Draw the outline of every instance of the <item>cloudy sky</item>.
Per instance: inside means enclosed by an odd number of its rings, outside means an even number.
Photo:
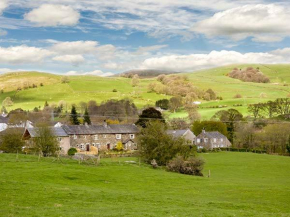
[[[192,71],[200,69],[235,63],[290,63],[290,4],[288,0],[275,1],[271,0],[185,0],[179,1],[171,0],[39,0],[0,0],[0,73],[21,70],[34,70],[54,73],[69,74],[91,74],[104,76],[132,69],[162,69],[174,71]]]

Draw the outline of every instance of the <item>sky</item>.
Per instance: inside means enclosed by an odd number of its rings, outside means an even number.
[[[290,63],[290,1],[286,0],[277,1],[267,0],[184,0],[180,1],[172,0],[40,0],[0,0],[0,73],[15,71],[37,71],[71,75],[91,75],[106,76],[134,69],[154,69],[181,72],[191,72],[196,70],[237,63],[258,63],[263,64]]]

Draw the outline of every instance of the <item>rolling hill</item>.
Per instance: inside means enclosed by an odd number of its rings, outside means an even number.
[[[148,93],[147,88],[148,84],[156,79],[154,78],[147,78],[141,79],[138,87],[131,87],[131,79],[120,77],[109,77],[105,78],[93,76],[69,76],[70,82],[65,84],[61,83],[61,75],[35,72],[19,72],[0,75],[0,89],[4,89],[4,93],[0,94],[0,103],[8,96],[13,97],[14,105],[8,109],[16,108],[31,109],[35,107],[43,106],[46,100],[50,103],[57,103],[62,100],[70,104],[84,101],[95,100],[100,103],[109,99],[119,99],[128,98],[132,99],[139,108],[149,104],[153,105],[157,99],[170,98],[170,96],[161,95],[154,93]],[[247,116],[247,105],[251,103],[263,102],[289,96],[290,90],[290,65],[250,65],[244,64],[242,65],[233,65],[188,73],[184,73],[194,85],[204,90],[211,88],[224,99],[220,101],[203,101],[199,111],[204,119],[210,118],[216,111],[221,109],[211,107],[228,106],[225,108],[236,108]],[[271,79],[269,84],[245,82],[225,76],[235,67],[240,68],[244,68],[250,66],[259,67],[262,72]],[[37,88],[22,89],[21,91],[16,91],[18,87],[22,87],[27,81],[30,85],[36,84]],[[172,114],[167,114],[171,117],[187,117],[186,112],[182,111]],[[235,98],[235,94],[240,94],[243,98]],[[242,104],[242,106],[235,107],[236,104]],[[118,92],[113,92],[114,88]],[[43,82],[43,86],[39,85]]]

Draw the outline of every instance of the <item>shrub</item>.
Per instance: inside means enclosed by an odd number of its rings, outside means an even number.
[[[185,160],[180,156],[179,156],[175,158],[168,163],[167,168],[169,171],[176,172],[183,174],[193,175],[198,176],[203,176],[202,171],[204,163],[204,160],[200,158],[192,157],[191,157],[186,160]]]
[[[117,89],[113,89],[113,92],[117,92]]]
[[[242,98],[242,95],[241,94],[237,94],[233,97],[236,98]]]
[[[77,149],[75,148],[70,148],[68,151],[68,155],[70,156],[74,156],[77,152]]]
[[[15,128],[10,128],[12,129],[8,129],[3,132],[0,138],[0,150],[1,150],[7,153],[13,153],[20,152],[22,151],[22,147],[25,145],[23,140],[22,139],[22,132]]]

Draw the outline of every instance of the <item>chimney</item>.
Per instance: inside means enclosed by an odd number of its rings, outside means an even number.
[[[206,131],[203,129],[202,132],[204,135]]]
[[[106,120],[104,120],[103,125],[106,129],[108,125],[106,121]]]

